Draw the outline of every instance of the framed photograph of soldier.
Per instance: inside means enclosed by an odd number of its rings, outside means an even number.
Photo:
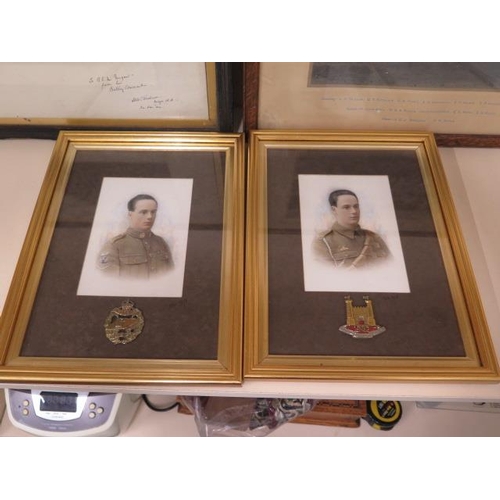
[[[473,272],[433,135],[425,133],[385,132],[375,133],[267,130],[251,132],[248,170],[244,377],[249,378],[298,378],[351,380],[496,381],[499,377],[497,361]]]
[[[156,297],[182,297],[190,212],[192,196],[193,179],[178,179],[112,178],[108,177],[103,179],[83,267],[77,291],[77,295]]]
[[[5,382],[129,385],[160,385],[172,382],[199,383],[241,383],[244,213],[243,138],[240,134],[133,132],[82,132],[60,132],[47,172],[0,320],[0,381]]]
[[[303,261],[304,265],[304,290],[309,291],[328,291],[387,292],[410,293],[409,285],[388,175],[314,175],[300,174],[298,177]]]

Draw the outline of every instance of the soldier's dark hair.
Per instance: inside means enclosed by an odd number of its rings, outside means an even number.
[[[127,205],[128,210],[130,211],[134,211],[135,209],[136,203],[141,200],[153,200],[158,206],[158,203],[156,199],[152,196],[147,194],[139,194],[130,199]]]
[[[331,206],[337,206],[338,197],[342,195],[351,195],[355,197],[358,201],[358,199],[357,195],[353,192],[349,190],[343,189],[339,189],[341,190],[336,190],[330,193],[329,198],[330,207]]]

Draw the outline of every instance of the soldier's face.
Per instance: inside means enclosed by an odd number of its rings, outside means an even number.
[[[337,222],[342,226],[348,228],[354,228],[359,224],[360,216],[360,209],[358,200],[355,196],[349,195],[339,195],[337,202],[337,206],[332,206],[332,209],[335,215]]]
[[[153,200],[140,200],[136,202],[134,211],[129,212],[129,227],[138,230],[143,231],[151,229],[155,221],[156,216],[157,212],[157,203]]]

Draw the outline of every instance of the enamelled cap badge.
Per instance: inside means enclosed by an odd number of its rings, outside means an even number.
[[[114,344],[126,344],[135,340],[142,331],[144,324],[144,318],[142,312],[134,306],[133,301],[125,300],[120,307],[113,308],[106,319],[104,326],[107,338]]]
[[[384,332],[386,328],[376,324],[372,302],[368,296],[363,297],[366,306],[354,306],[353,301],[350,296],[345,296],[346,314],[346,324],[340,327],[339,330],[355,338],[371,338]]]

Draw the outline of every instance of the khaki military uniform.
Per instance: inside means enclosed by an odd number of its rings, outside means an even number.
[[[147,279],[147,278],[164,273],[173,267],[173,261],[168,244],[160,237],[149,231],[140,231],[130,228],[125,232],[115,237],[106,243],[99,255],[97,267],[109,274],[122,277]]]
[[[335,266],[347,268],[357,268],[381,261],[390,257],[390,252],[382,238],[375,233],[371,231],[363,229],[359,226],[355,229],[348,229],[335,223],[330,231],[320,236],[313,244],[313,249],[316,256],[323,260],[333,262]]]

